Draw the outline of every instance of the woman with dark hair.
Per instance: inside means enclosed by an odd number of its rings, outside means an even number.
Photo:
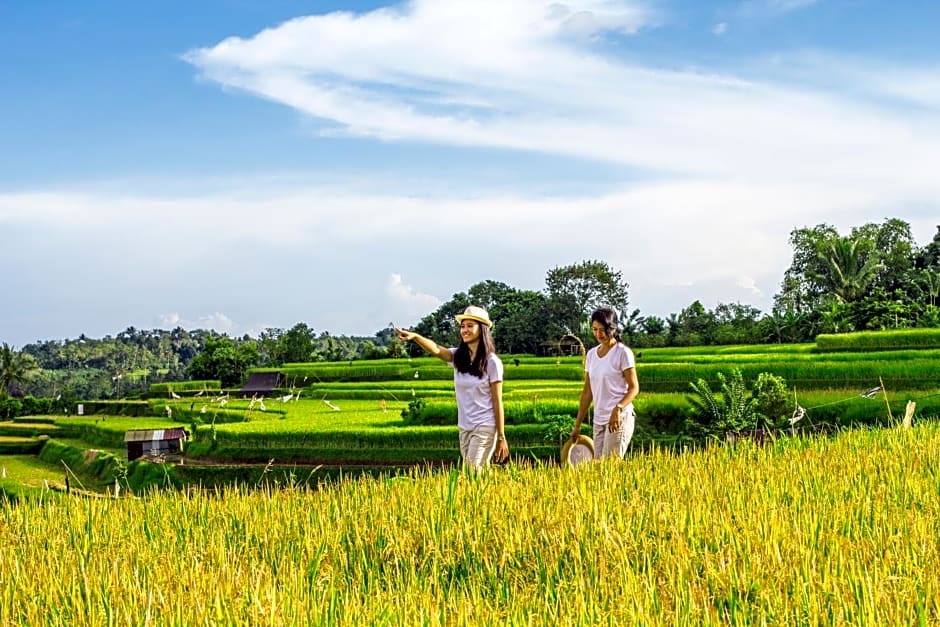
[[[593,443],[595,455],[598,459],[615,455],[622,458],[632,437],[635,425],[635,414],[632,402],[639,391],[635,358],[632,350],[621,341],[616,312],[607,306],[594,311],[591,317],[591,330],[599,344],[588,351],[585,363],[585,376],[576,421],[570,437],[573,443],[579,437],[582,424],[592,403],[594,407],[593,424]]]
[[[488,464],[493,457],[498,463],[507,459],[509,451],[505,436],[505,424],[502,397],[503,365],[496,353],[491,331],[493,324],[486,310],[480,307],[470,306],[455,318],[460,325],[461,342],[456,348],[446,348],[429,339],[411,331],[396,329],[402,342],[413,341],[426,352],[454,366],[454,381],[457,404],[460,446],[463,463],[479,469]]]

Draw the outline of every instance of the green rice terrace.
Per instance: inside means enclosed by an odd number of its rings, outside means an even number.
[[[342,475],[394,473],[417,466],[452,466],[459,458],[451,369],[434,358],[286,364],[278,369],[280,385],[263,396],[240,397],[237,389],[222,390],[217,380],[154,385],[147,400],[81,402],[83,415],[26,416],[0,423],[0,490],[11,496],[52,488],[114,493],[116,485],[134,493],[148,486],[177,487],[192,485],[319,483]],[[637,352],[641,392],[636,401],[637,425],[631,448],[637,455],[653,446],[694,447],[709,439],[724,439],[729,431],[774,434],[828,432],[860,425],[887,425],[902,418],[910,400],[916,402],[915,420],[940,416],[940,330],[927,330],[823,336],[810,344],[643,349]],[[582,380],[581,357],[543,357],[504,355],[505,372],[504,395],[508,438],[514,462],[558,462],[560,446],[574,419]],[[702,404],[733,409],[732,397],[762,378],[762,372],[777,376],[785,391],[774,407],[736,422],[725,415],[703,415]],[[183,427],[188,435],[182,453],[128,462],[126,432]]]

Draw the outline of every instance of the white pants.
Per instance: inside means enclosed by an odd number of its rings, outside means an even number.
[[[617,431],[608,432],[608,424],[599,425],[595,424],[593,428],[593,442],[595,459],[600,459],[615,455],[622,458],[626,452],[635,428],[635,414],[631,412],[621,416],[620,427]]]
[[[495,427],[478,427],[471,430],[460,429],[459,440],[462,459],[464,464],[479,469],[489,464],[497,446],[497,436]]]

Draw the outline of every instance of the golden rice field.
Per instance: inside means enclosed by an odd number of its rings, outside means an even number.
[[[220,494],[159,492],[147,497],[117,500],[68,498],[0,505],[0,624],[135,625],[477,625],[481,624],[584,625],[761,625],[899,625],[940,624],[940,425],[925,422],[910,430],[860,430],[828,439],[782,441],[760,448],[747,443],[678,454],[660,450],[573,469],[505,467],[474,477],[457,473],[417,471],[404,479],[359,479],[315,490],[233,490]]]

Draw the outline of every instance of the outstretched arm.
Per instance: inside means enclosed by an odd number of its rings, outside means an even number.
[[[425,352],[446,362],[453,362],[453,353],[447,348],[439,345],[433,341],[414,332],[396,328],[399,339],[403,342],[407,342],[412,341],[422,348]]]

